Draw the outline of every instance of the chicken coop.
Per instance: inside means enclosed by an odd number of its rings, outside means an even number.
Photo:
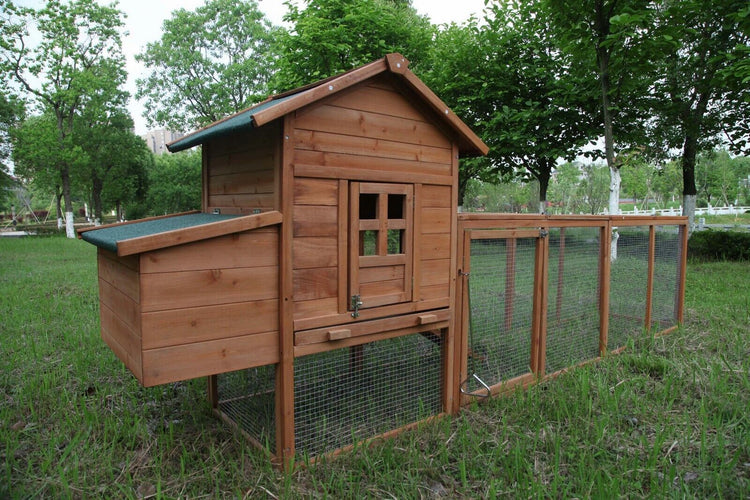
[[[552,365],[545,359],[549,247],[551,231],[559,248],[567,233],[568,256],[582,243],[593,257],[594,281],[583,284],[593,297],[568,299],[596,304],[596,347],[583,352],[586,359],[604,354],[609,323],[610,265],[604,251],[614,219],[602,216],[583,223],[590,233],[576,234],[570,221],[541,217],[522,219],[491,215],[458,217],[458,159],[487,154],[488,148],[408,67],[408,61],[397,53],[340,75],[271,98],[255,106],[192,133],[167,146],[171,152],[202,146],[202,208],[198,211],[81,230],[80,237],[97,246],[102,339],[145,387],[208,376],[208,395],[215,412],[281,463],[300,456],[314,457],[344,449],[359,441],[390,434],[437,416],[458,411],[461,403],[505,387],[506,380],[528,382],[571,362],[567,357]],[[671,225],[674,287],[663,297],[676,305],[666,323],[680,321],[684,276],[685,221],[680,218],[653,218],[639,222],[645,228]],[[520,353],[518,373],[498,371],[486,374],[476,364],[489,365],[512,345]],[[486,299],[489,314],[500,314],[485,334],[476,327],[483,312],[473,307]],[[508,277],[531,267],[526,297],[518,293],[527,284],[520,277],[509,284]],[[653,249],[638,257],[644,262],[656,255]],[[625,314],[631,319],[643,315],[638,308]],[[483,279],[469,277],[484,265]],[[494,291],[480,291],[486,285],[501,287]]]

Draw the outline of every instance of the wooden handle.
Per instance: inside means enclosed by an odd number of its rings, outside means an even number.
[[[346,339],[351,337],[351,329],[338,329],[336,330],[328,330],[328,340],[330,341]]]
[[[438,319],[437,315],[433,314],[429,314],[427,315],[420,315],[418,318],[418,323],[419,325],[423,325],[433,323],[438,321]]]

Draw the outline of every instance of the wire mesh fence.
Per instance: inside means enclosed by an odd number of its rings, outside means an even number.
[[[655,331],[663,330],[677,325],[677,307],[679,287],[680,266],[682,260],[680,240],[681,236],[679,226],[663,226],[657,228],[655,236],[655,251],[654,274],[652,297],[651,329]]]
[[[469,337],[468,368],[470,374],[475,373],[487,384],[494,385],[531,371],[531,330],[534,296],[534,264],[536,256],[535,239],[531,238],[516,239],[479,239],[471,241],[471,271],[469,279],[469,299],[471,312]],[[469,386],[470,391],[479,388]]]
[[[418,421],[442,412],[443,360],[443,333],[438,330],[378,341],[358,346],[338,349],[295,359],[294,377],[295,381],[295,446],[298,453],[309,456],[331,451]]]
[[[548,285],[548,298],[545,372],[551,373],[599,356],[599,328],[600,324],[599,285],[599,270],[600,240],[598,227],[586,228],[551,228],[549,234]]]
[[[642,334],[644,330],[648,280],[649,246],[649,226],[633,226],[620,228],[617,241],[617,257],[611,263],[610,280],[608,350],[614,350],[627,345],[628,341]]]
[[[268,365],[249,369],[225,373],[217,375],[218,409],[234,422],[241,429],[261,445],[275,454],[275,365]]]

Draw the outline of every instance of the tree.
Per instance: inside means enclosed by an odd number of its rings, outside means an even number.
[[[750,8],[745,0],[727,0],[719,2],[706,2],[695,0],[665,1],[657,33],[658,37],[672,41],[664,56],[660,59],[660,77],[656,80],[652,94],[652,110],[655,117],[653,130],[656,140],[664,149],[679,148],[683,178],[683,213],[690,218],[690,228],[693,224],[697,192],[696,177],[696,159],[700,151],[709,149],[719,142],[721,136],[730,139],[730,145],[735,152],[745,151],[749,135],[747,117],[750,113],[750,90],[746,84],[750,79],[750,72],[746,57],[749,52],[750,36]]]
[[[16,124],[22,117],[24,112],[22,103],[13,96],[0,92],[0,211],[4,211],[11,202],[11,190],[15,183],[14,179],[10,172],[8,161],[11,155],[11,131]]]
[[[539,3],[507,1],[489,6],[485,25],[480,27],[472,20],[465,27],[452,26],[436,39],[431,69],[427,73],[426,79],[440,95],[446,96],[449,105],[457,104],[457,113],[464,113],[490,148],[487,160],[473,163],[475,175],[486,180],[498,180],[511,174],[539,181],[538,210],[543,213],[546,208],[546,195],[551,173],[559,158],[573,158],[592,135],[590,112],[587,101],[580,99],[576,81],[569,74],[568,63],[556,46],[545,17],[538,11]]]
[[[576,207],[576,211],[582,213],[587,213],[592,215],[602,213],[608,204],[609,196],[609,170],[607,166],[594,163],[590,163],[582,166],[582,179],[577,191],[578,206]]]
[[[69,238],[75,237],[73,222],[72,191],[72,145],[70,138],[76,117],[92,97],[120,83],[111,79],[109,64],[124,65],[121,47],[122,12],[113,7],[99,5],[93,0],[73,0],[66,4],[58,0],[49,0],[44,8],[39,10],[17,7],[9,0],[0,0],[3,18],[0,51],[3,69],[28,95],[35,103],[38,109],[54,117],[57,146],[61,153],[57,157],[58,161],[50,166],[59,177],[62,196],[65,207],[66,233]],[[28,26],[36,26],[36,36],[29,36]],[[33,46],[28,43],[37,41]]]
[[[207,0],[206,4],[192,11],[181,9],[174,11],[171,18],[164,21],[161,40],[147,44],[146,50],[135,57],[151,71],[146,78],[137,80],[138,91],[136,97],[145,100],[145,116],[150,126],[161,126],[174,130],[187,130],[203,126],[250,106],[268,94],[268,82],[273,69],[272,41],[278,32],[259,9],[255,0]]]
[[[566,162],[556,167],[549,188],[550,193],[549,197],[553,205],[559,207],[558,213],[568,214],[575,213],[578,205],[577,194],[582,176],[582,170],[579,164],[570,162]]]
[[[426,57],[432,38],[432,26],[427,18],[418,15],[408,1],[378,0],[306,0],[303,10],[291,2],[286,3],[289,9],[284,19],[293,25],[291,30],[281,34],[276,52],[280,55],[277,72],[274,76],[272,86],[277,91],[289,90],[351,69],[375,60],[393,52],[402,53],[410,62],[414,71]]]
[[[169,155],[160,155],[155,158],[155,163],[149,173],[148,207],[151,213],[157,215],[200,209],[201,203],[201,151],[187,151]]]

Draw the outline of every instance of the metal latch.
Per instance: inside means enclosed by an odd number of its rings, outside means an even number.
[[[358,295],[353,295],[351,298],[351,307],[353,311],[350,315],[354,318],[359,318],[359,309],[363,304],[360,295],[356,294]]]

